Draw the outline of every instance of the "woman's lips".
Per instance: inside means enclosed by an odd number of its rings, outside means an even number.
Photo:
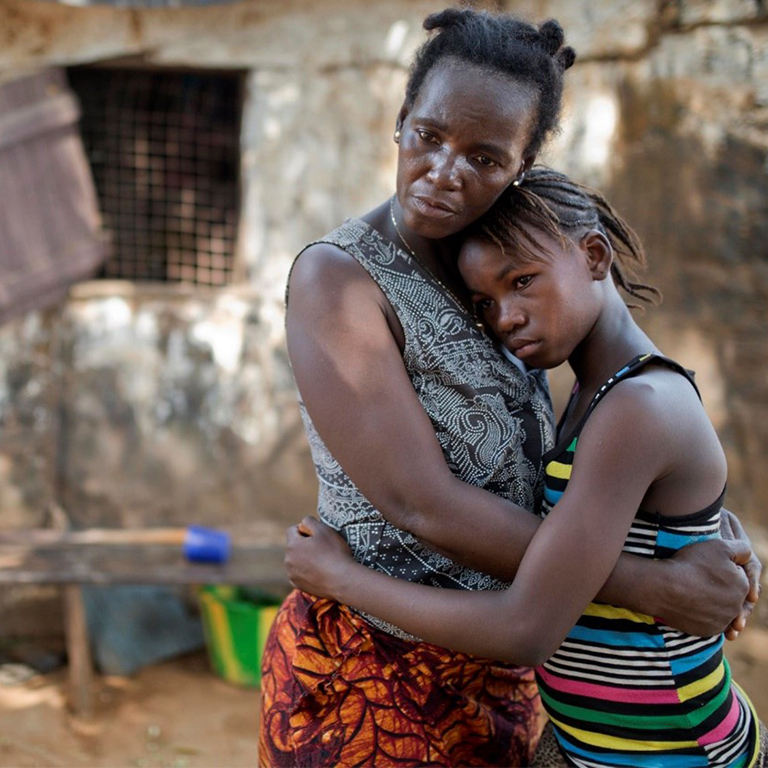
[[[447,218],[455,215],[455,211],[444,203],[421,197],[412,197],[413,204],[420,214],[430,218]]]

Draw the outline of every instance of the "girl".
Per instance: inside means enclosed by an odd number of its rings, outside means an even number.
[[[463,592],[404,582],[361,566],[351,558],[342,539],[311,517],[290,531],[286,563],[291,581],[300,589],[337,600],[393,624],[426,641],[481,656],[537,667],[537,681],[561,749],[571,765],[580,766],[763,766],[767,738],[746,696],[732,681],[722,651],[723,635],[705,638],[681,633],[655,617],[593,601],[623,551],[649,558],[665,558],[692,542],[718,537],[726,476],[726,460],[689,371],[663,356],[635,322],[619,293],[620,287],[635,298],[654,299],[659,293],[635,280],[634,270],[646,263],[643,249],[634,233],[601,196],[548,169],[534,168],[519,185],[511,187],[485,216],[469,230],[459,255],[459,270],[486,325],[505,349],[529,368],[552,368],[568,360],[578,381],[558,428],[556,446],[544,454],[545,490],[541,524],[523,558],[512,586],[503,591]]]

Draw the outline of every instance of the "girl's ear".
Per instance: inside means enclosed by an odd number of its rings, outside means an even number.
[[[590,230],[582,236],[579,244],[586,257],[590,273],[595,280],[603,280],[609,275],[613,259],[613,250],[610,242],[606,236],[601,232],[597,230]]]

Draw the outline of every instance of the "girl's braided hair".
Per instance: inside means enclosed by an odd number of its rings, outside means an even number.
[[[526,151],[533,154],[537,153],[549,133],[557,127],[562,99],[564,72],[574,63],[576,55],[573,49],[564,45],[564,31],[556,20],[545,21],[537,28],[526,22],[508,14],[497,14],[469,9],[450,8],[427,16],[423,24],[424,28],[433,33],[415,54],[406,88],[406,105],[412,106],[429,71],[448,56],[493,72],[498,72],[534,87],[538,94],[538,110],[537,121]]]
[[[542,166],[534,166],[518,186],[510,185],[487,213],[467,230],[466,236],[492,242],[504,252],[513,253],[517,259],[539,260],[541,250],[547,250],[535,237],[535,232],[542,232],[564,244],[567,236],[593,229],[605,234],[612,247],[615,257],[611,266],[611,273],[616,284],[630,296],[650,304],[657,304],[661,299],[661,293],[653,286],[637,281],[637,273],[646,268],[646,257],[644,248],[638,236],[599,192],[573,181],[563,174]]]

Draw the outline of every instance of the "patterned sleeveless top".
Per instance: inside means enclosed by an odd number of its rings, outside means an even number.
[[[723,635],[705,638],[684,634],[647,615],[605,604],[591,603],[555,654],[536,671],[540,692],[560,745],[573,765],[583,767],[607,766],[691,768],[710,766],[749,767],[756,758],[758,721],[745,694],[731,681],[730,669],[722,653]],[[650,558],[666,558],[689,543],[719,537],[722,495],[713,504],[697,513],[677,517],[638,511],[622,550]],[[691,374],[672,361],[651,353],[635,358],[602,385],[575,428],[545,455],[545,515],[558,502],[569,480],[580,433],[591,413],[607,392],[620,381],[637,374],[650,362],[661,363],[686,376],[695,387]]]
[[[318,242],[334,244],[355,258],[382,290],[399,319],[405,338],[403,361],[418,398],[430,418],[449,467],[462,481],[498,494],[531,511],[538,510],[543,494],[542,454],[554,441],[554,419],[544,372],[537,371],[526,374],[501,354],[499,348],[475,326],[473,318],[410,257],[362,220],[350,219]],[[319,483],[317,515],[346,539],[356,560],[369,567],[409,581],[449,588],[472,589],[500,589],[506,585],[485,574],[469,569],[424,547],[412,535],[389,524],[356,487],[322,441],[300,398],[300,407]],[[392,634],[412,638],[394,626],[366,614],[366,620]]]

